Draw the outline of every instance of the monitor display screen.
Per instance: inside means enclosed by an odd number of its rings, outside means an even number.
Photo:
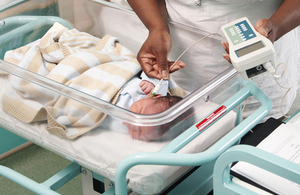
[[[252,52],[262,48],[264,47],[264,44],[260,41],[258,42],[257,42],[253,44],[238,50],[236,50],[236,53],[238,57],[241,57]]]

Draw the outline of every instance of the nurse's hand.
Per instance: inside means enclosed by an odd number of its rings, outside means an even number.
[[[262,35],[266,37],[273,43],[275,40],[276,35],[276,31],[273,25],[269,19],[261,19],[257,21],[254,27],[256,31],[260,33]],[[222,45],[225,50],[227,54],[224,54],[222,55],[224,59],[225,59],[229,62],[231,62],[229,54],[229,46],[228,42],[222,42]]]
[[[262,35],[266,37],[273,43],[274,43],[276,35],[276,31],[273,25],[269,19],[261,19],[257,21],[254,27],[256,31],[260,33]]]
[[[170,35],[167,31],[155,29],[155,30],[149,32],[149,35],[147,39],[144,43],[139,52],[137,57],[139,62],[141,65],[143,70],[147,76],[159,79],[165,79],[165,80],[169,79],[169,69],[173,64],[175,62],[168,61],[167,58],[171,49],[172,45],[172,40]],[[185,67],[185,65],[182,61],[178,61],[174,67],[170,71],[170,73],[174,72],[181,69]]]
[[[223,42],[221,43],[223,47],[226,52],[226,54],[222,54],[223,58],[229,62],[231,63],[230,57],[229,54],[229,46],[228,42]]]

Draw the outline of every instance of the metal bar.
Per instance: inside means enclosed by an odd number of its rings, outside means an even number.
[[[63,25],[68,28],[72,28],[72,27],[68,22],[63,19],[59,17],[51,16],[15,16],[11,17],[3,19],[1,20],[5,22],[5,26],[15,24],[19,24],[22,28],[22,25],[36,21],[42,21],[47,24],[53,24],[56,22],[57,22]],[[26,30],[25,28],[24,30]],[[22,29],[23,31],[23,28]]]
[[[15,0],[13,1],[8,2],[10,3],[2,4],[4,5],[0,6],[0,10],[3,11],[6,9],[21,3],[25,1],[28,1],[26,0]]]
[[[41,184],[43,185],[50,188],[50,189],[55,190],[59,189],[61,187],[71,180],[79,174],[81,173],[81,166],[75,163],[72,163],[67,167],[62,170],[50,178],[46,181]]]
[[[0,154],[0,161],[7,157],[12,155],[34,144],[31,142],[27,142],[14,148],[2,154]]]
[[[40,184],[21,174],[15,171],[4,166],[0,165],[0,175],[20,185],[33,192],[37,194],[45,194],[54,195],[58,195],[60,194]]]
[[[112,187],[105,191],[102,195],[115,195],[116,194],[115,191],[115,186],[112,186]]]
[[[232,162],[241,161],[247,162],[254,165],[278,175],[296,183],[300,184],[300,165],[278,156],[255,147],[246,145],[239,145],[231,148],[219,157],[215,165],[214,172],[214,193],[219,194],[252,194],[254,193],[232,182],[230,178],[230,168],[228,165],[232,163]]]
[[[0,45],[8,42],[16,37],[20,35],[20,31],[23,34],[33,31],[38,28],[45,25],[50,24],[50,25],[56,23],[54,22],[58,22],[63,25],[69,28],[71,28],[70,24],[58,17],[54,17],[32,16],[24,16],[20,17],[13,17],[2,20],[5,22],[5,26],[7,26],[13,24],[20,24],[20,27],[10,31],[10,32],[3,35],[1,35],[0,44]],[[3,53],[5,52],[0,52]]]
[[[10,31],[9,33],[5,33],[4,35],[1,35],[0,44],[1,45],[6,43],[14,39],[15,39],[15,37],[19,36],[20,32],[20,31],[25,34],[32,31],[36,28],[43,25],[43,21],[39,20],[35,20],[31,22],[25,24],[20,27]],[[2,53],[6,52],[4,51],[0,51]]]

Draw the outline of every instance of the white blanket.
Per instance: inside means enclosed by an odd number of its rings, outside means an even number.
[[[5,60],[18,66],[63,84],[75,89],[91,95],[108,102],[114,103],[118,97],[119,91],[126,82],[141,70],[140,66],[134,54],[120,44],[117,38],[107,35],[100,39],[86,33],[80,32],[75,29],[70,30],[58,24],[54,24],[60,27],[54,31],[55,26],[41,39],[12,51],[7,51],[5,55]],[[106,116],[106,114],[77,102],[61,96],[46,89],[26,81],[15,76],[11,76],[10,80],[14,90],[5,93],[2,98],[3,110],[24,122],[29,123],[47,119],[49,125],[46,129],[54,134],[72,139],[77,137],[100,125]]]

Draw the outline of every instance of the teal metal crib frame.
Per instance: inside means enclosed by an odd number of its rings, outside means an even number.
[[[268,96],[251,81],[241,81],[243,87],[235,94],[203,119],[199,121],[184,132],[159,151],[154,153],[140,153],[129,156],[122,161],[118,166],[115,176],[115,185],[103,194],[113,194],[124,195],[128,193],[126,175],[129,169],[134,166],[143,164],[152,165],[190,166],[198,166],[213,162],[224,152],[233,145],[237,144],[242,137],[264,118],[268,115],[272,106],[271,101]],[[205,151],[197,154],[181,154],[177,152],[225,115],[246,100],[249,96],[253,96],[262,104],[259,108],[243,121],[238,120],[236,127]],[[75,163],[69,166],[43,183],[38,183],[6,167],[0,166],[0,175],[5,177],[34,192],[38,194],[57,194],[56,190],[81,172],[81,166]],[[11,29],[0,36],[0,54],[9,49],[14,49],[15,45],[7,45],[8,41],[12,41],[15,35],[17,38],[21,31],[25,33],[37,28],[37,26],[51,25],[56,21],[70,28],[71,26],[65,21],[57,17],[33,17],[28,16],[24,17],[13,17],[6,20],[6,26],[11,23],[15,26],[20,23],[19,27],[15,29]],[[224,76],[229,80],[239,73],[232,68],[227,70]],[[193,185],[194,189],[189,194],[196,193],[198,186]],[[8,71],[1,64],[0,70]],[[175,193],[182,194],[180,187]],[[41,35],[47,31],[38,33]],[[26,42],[26,40],[22,40],[21,43]],[[70,98],[77,99],[69,95]],[[214,119],[210,120],[212,115]],[[14,74],[12,71],[8,73]],[[212,180],[211,176],[208,180]],[[0,125],[4,128],[6,126]],[[204,124],[202,129],[202,124]]]

